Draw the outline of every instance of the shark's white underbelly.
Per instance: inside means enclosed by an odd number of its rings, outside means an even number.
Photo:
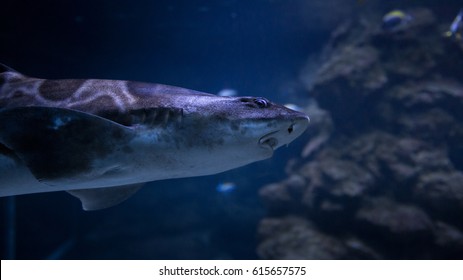
[[[75,178],[62,178],[52,181],[45,180],[41,182],[35,178],[27,166],[7,156],[0,155],[0,196],[18,195],[22,194],[85,189],[119,186],[159,180],[207,175],[224,171],[236,167],[232,162],[233,155],[227,151],[221,151],[222,157],[209,157],[204,155],[210,154],[202,151],[193,152],[165,151],[161,154],[151,154],[147,151],[129,155],[122,153],[117,153],[104,159],[94,161],[94,169]],[[146,168],[149,164],[151,168]]]

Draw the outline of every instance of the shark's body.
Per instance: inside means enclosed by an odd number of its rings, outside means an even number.
[[[140,183],[158,180],[214,174],[270,157],[275,149],[292,141],[304,131],[308,124],[308,116],[258,97],[222,97],[171,86],[126,81],[104,80],[47,80],[28,77],[0,64],[0,196],[65,190],[81,199],[84,209],[91,210],[112,206],[126,199],[138,189]]]

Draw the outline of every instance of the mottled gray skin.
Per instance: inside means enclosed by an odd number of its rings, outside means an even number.
[[[270,102],[264,98],[248,97],[223,97],[171,86],[126,81],[104,80],[47,80],[28,77],[0,64],[0,196],[63,190],[67,191],[121,186],[157,180],[213,174],[271,157],[275,149],[292,141],[308,127],[308,116]]]

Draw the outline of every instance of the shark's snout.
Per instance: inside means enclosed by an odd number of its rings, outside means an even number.
[[[292,124],[289,126],[288,131],[287,129],[289,135],[293,135],[292,136],[291,142],[293,140],[302,134],[307,128],[309,124],[310,120],[308,116],[304,115],[294,120]]]

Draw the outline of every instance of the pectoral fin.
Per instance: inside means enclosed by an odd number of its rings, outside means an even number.
[[[24,162],[39,181],[52,185],[57,181],[64,178],[70,183],[78,182],[83,174],[88,174],[91,170],[93,161],[104,157],[118,150],[123,149],[135,133],[129,128],[98,116],[74,110],[59,108],[37,107],[21,107],[0,111],[0,143],[7,147]]]
[[[67,191],[72,195],[80,199],[82,204],[82,208],[87,211],[99,210],[111,207],[116,205],[124,201],[130,197],[135,193],[141,188],[143,184],[133,184],[135,185],[130,185],[114,187],[101,188],[87,189]]]

